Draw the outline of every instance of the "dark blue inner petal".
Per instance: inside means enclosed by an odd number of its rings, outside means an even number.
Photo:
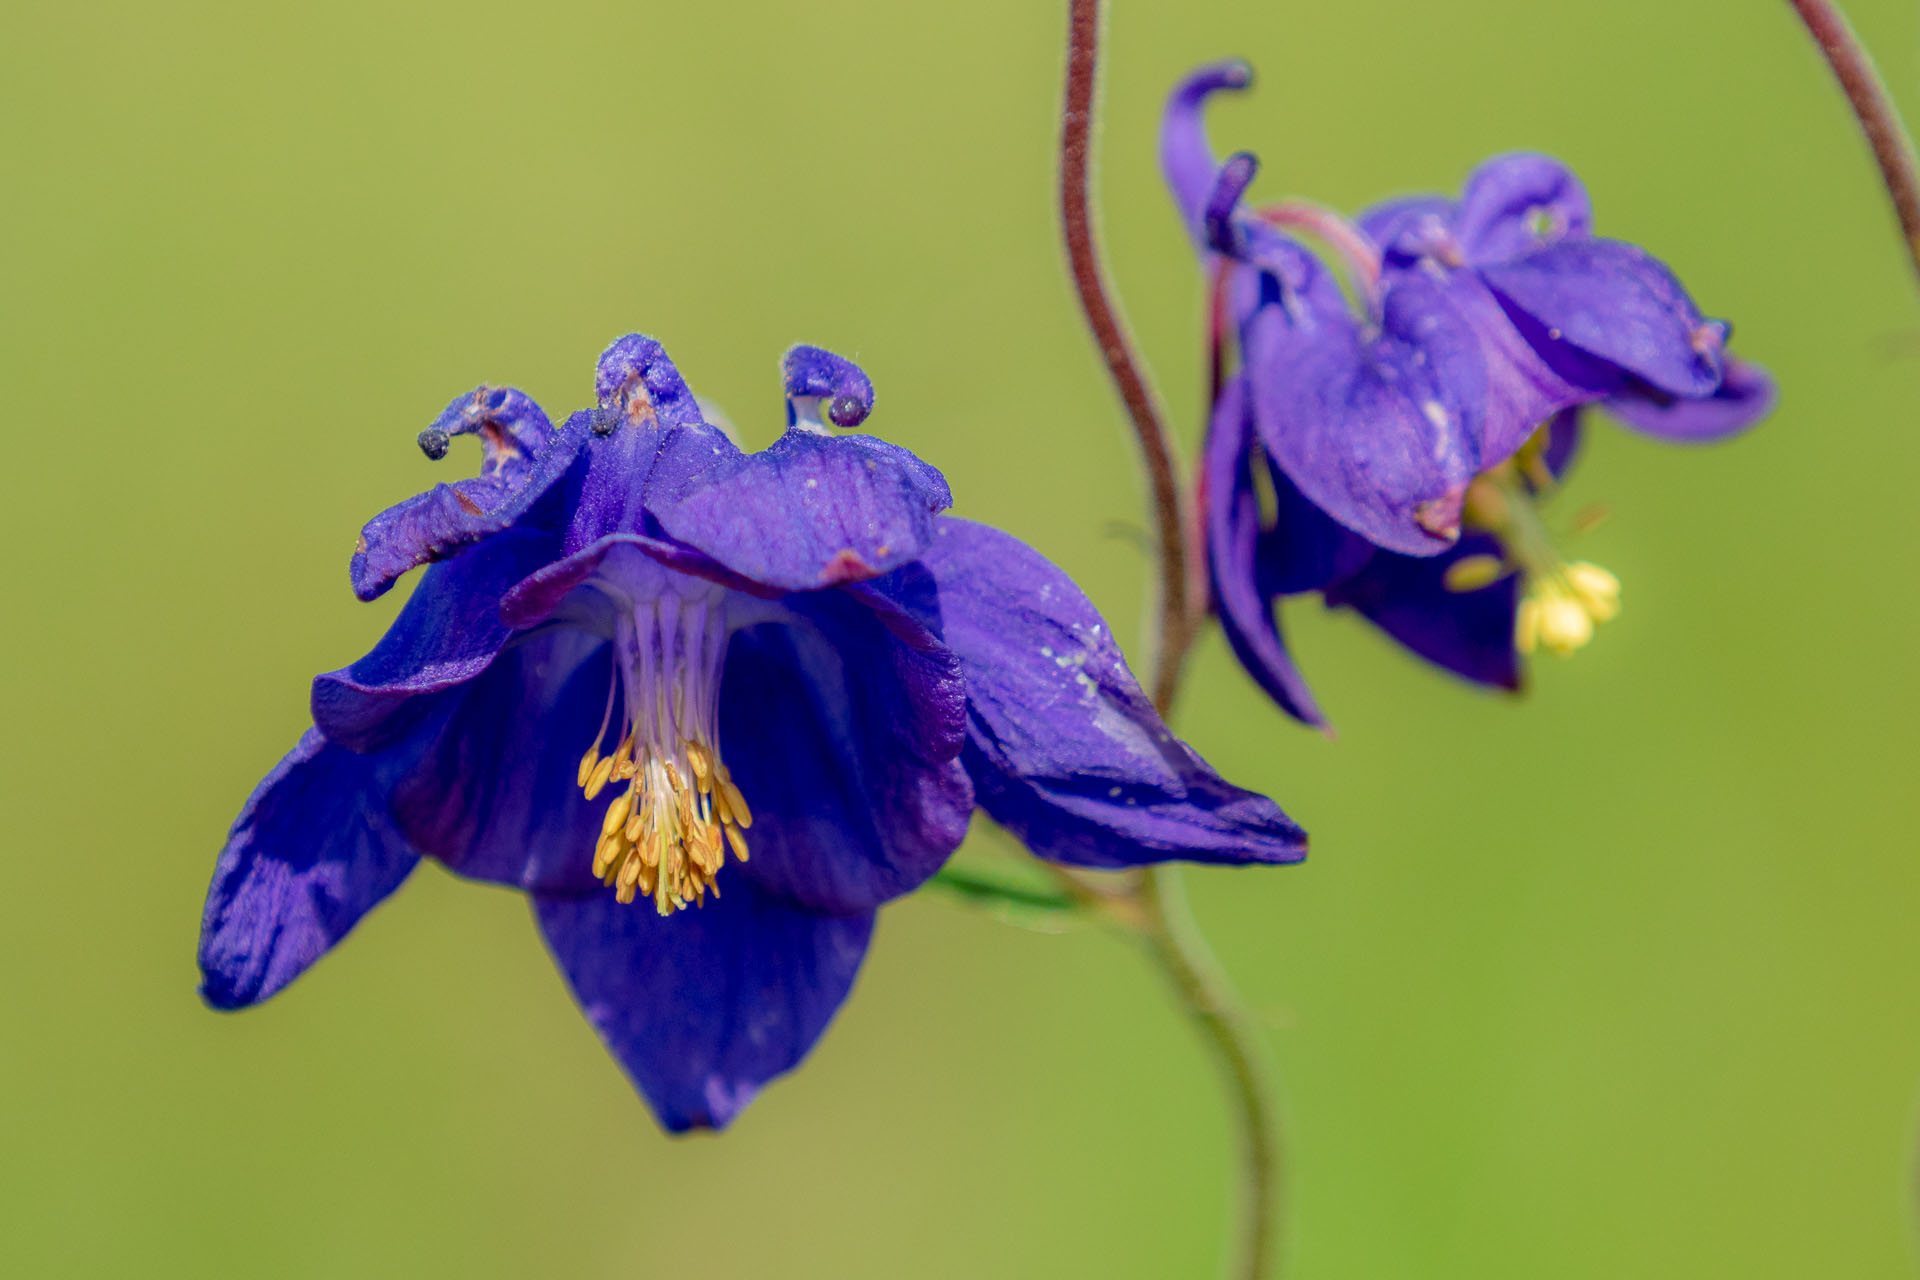
[[[666,917],[617,903],[610,892],[581,898],[535,896],[538,924],[583,1012],[668,1131],[724,1128],[767,1082],[795,1067],[812,1048],[849,992],[871,936],[873,915],[816,915],[733,877],[719,898]]]
[[[1507,689],[1520,688],[1520,665],[1513,641],[1520,580],[1513,572],[1478,590],[1459,592],[1449,590],[1443,581],[1448,567],[1471,555],[1500,555],[1500,545],[1488,536],[1470,532],[1451,550],[1434,557],[1410,557],[1383,552],[1375,556],[1362,571],[1327,589],[1327,603],[1354,608],[1412,652],[1474,682]]]
[[[434,696],[414,730],[420,762],[400,776],[390,797],[395,821],[414,846],[463,876],[522,888],[556,892],[604,893],[599,880],[590,873],[605,803],[586,802],[577,780],[578,762],[592,744],[607,703],[612,675],[611,646],[598,637],[570,627],[519,637],[476,680]]]
[[[747,838],[752,856],[741,870],[764,887],[815,909],[840,912],[865,910],[913,889],[938,870],[964,836],[973,803],[971,787],[957,759],[964,731],[965,687],[953,656],[905,618],[891,627],[870,599],[830,590],[786,599],[788,619],[749,627],[733,635],[722,679],[720,702],[721,753],[754,814]]]

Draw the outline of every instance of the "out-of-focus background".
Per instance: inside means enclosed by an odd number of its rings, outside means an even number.
[[[367,515],[474,462],[466,446],[436,470],[412,439],[453,394],[485,380],[517,383],[557,412],[587,404],[599,349],[631,328],[662,336],[693,385],[762,445],[780,426],[779,352],[806,339],[859,357],[881,393],[872,428],[943,467],[964,514],[1012,529],[1075,573],[1138,652],[1147,576],[1134,452],[1064,279],[1051,188],[1065,6],[1016,0],[951,5],[835,2],[114,5],[26,0],[0,44],[0,366],[4,379],[5,627],[1,627],[0,1268],[13,1275],[1176,1276],[1209,1274],[1226,1220],[1230,1136],[1210,1064],[1138,954],[1098,929],[1028,933],[927,894],[889,908],[856,993],[811,1060],[720,1138],[664,1139],[570,1003],[517,896],[425,870],[284,996],[239,1017],[211,1014],[195,998],[194,938],[212,859],[243,797],[303,729],[308,677],[362,653],[397,608],[352,601],[345,560]],[[1283,1079],[1294,1276],[1910,1275],[1920,1070],[1920,858],[1915,858],[1920,309],[1864,145],[1788,6],[1749,0],[1278,4],[1116,0],[1099,156],[1104,228],[1129,313],[1190,447],[1199,411],[1200,284],[1154,166],[1159,101],[1192,64],[1242,54],[1261,84],[1213,114],[1217,144],[1261,153],[1260,199],[1304,193],[1350,210],[1392,192],[1452,188],[1490,152],[1550,150],[1588,180],[1602,230],[1654,248],[1784,387],[1776,417],[1733,445],[1689,451],[1599,429],[1560,513],[1604,501],[1615,515],[1577,548],[1621,575],[1627,609],[1577,660],[1543,662],[1524,702],[1473,693],[1402,655],[1357,621],[1302,603],[1287,620],[1340,738],[1302,732],[1255,695],[1215,636],[1201,646],[1177,726],[1232,778],[1274,794],[1315,836],[1303,868],[1190,875],[1195,908],[1254,1006]],[[1920,14],[1905,0],[1850,5],[1898,90],[1920,109]]]

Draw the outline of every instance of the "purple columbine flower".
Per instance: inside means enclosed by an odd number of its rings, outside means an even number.
[[[1703,317],[1669,269],[1637,246],[1593,236],[1586,190],[1566,166],[1541,155],[1500,156],[1475,169],[1458,201],[1432,195],[1388,202],[1351,221],[1298,201],[1251,213],[1240,206],[1257,164],[1244,152],[1216,165],[1202,123],[1203,104],[1214,93],[1251,84],[1244,62],[1202,67],[1174,89],[1163,120],[1162,164],[1177,205],[1216,281],[1222,320],[1238,335],[1242,367],[1218,386],[1202,476],[1215,604],[1231,645],[1258,681],[1289,712],[1312,725],[1325,722],[1287,653],[1273,611],[1278,596],[1318,590],[1329,604],[1353,607],[1418,654],[1481,684],[1517,688],[1521,651],[1579,649],[1618,608],[1618,582],[1602,568],[1561,557],[1537,510],[1576,450],[1582,408],[1598,404],[1631,428],[1669,440],[1700,442],[1738,433],[1770,409],[1775,393],[1766,373],[1725,354],[1726,324]],[[1354,279],[1352,305],[1331,272],[1282,227],[1306,228],[1340,252]]]
[[[799,1063],[849,991],[881,905],[928,880],[960,842],[976,803],[1053,861],[1112,868],[1177,857],[1224,863],[1287,863],[1304,856],[1304,836],[1272,802],[1227,784],[1170,734],[1146,701],[1099,616],[1065,574],[1007,534],[939,514],[951,501],[942,476],[910,453],[872,437],[831,435],[868,417],[873,389],[857,367],[818,348],[796,347],[785,359],[790,429],[769,449],[747,455],[710,424],[658,342],[635,334],[612,344],[597,366],[598,405],[555,427],[524,393],[485,386],[455,399],[419,442],[435,458],[460,434],[480,437],[481,475],[412,497],[368,523],[350,565],[355,593],[371,600],[414,566],[432,564],[384,638],[360,661],[314,680],[313,726],[247,800],[215,868],[200,941],[203,998],[219,1009],[245,1008],[278,992],[336,943],[427,856],[465,877],[522,889],[583,1011],[669,1130],[725,1126],[765,1082]]]

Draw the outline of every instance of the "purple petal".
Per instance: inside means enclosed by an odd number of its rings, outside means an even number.
[[[1119,867],[1173,859],[1227,863],[1298,861],[1305,853],[1305,835],[1270,800],[1226,783],[1168,729],[1151,707],[1097,611],[1065,574],[1018,540],[988,527],[949,517],[924,560],[937,582],[943,634],[965,669],[969,714],[966,761],[983,808],[1045,859],[1084,866]]]
[[[349,565],[355,595],[369,601],[385,593],[400,576],[420,565],[442,560],[529,517],[568,472],[586,434],[572,423],[559,432],[552,432],[538,406],[518,392],[484,387],[458,399],[422,437],[423,447],[435,432],[441,452],[449,435],[469,432],[480,434],[484,449],[482,473],[476,478],[436,486],[381,512],[365,525]],[[495,393],[503,397],[497,409],[488,406]]]
[[[624,534],[658,536],[658,524],[651,512],[697,483],[706,473],[735,464],[744,455],[722,431],[702,423],[667,425],[651,420],[630,422],[602,410],[574,415],[566,429],[584,428],[588,435],[577,489],[561,549],[571,556],[609,536]]]
[[[1449,545],[1457,531],[1460,500],[1477,469],[1487,401],[1487,374],[1478,336],[1441,284],[1412,273],[1398,273],[1385,293],[1380,333],[1365,337],[1349,315],[1322,307],[1263,306],[1246,328],[1245,351],[1259,437],[1277,464],[1316,506],[1377,545],[1415,555],[1431,555]]]
[[[473,681],[440,695],[412,733],[419,761],[393,785],[392,810],[397,824],[418,851],[435,857],[461,876],[526,889],[562,892],[602,891],[591,865],[606,804],[586,802],[577,782],[577,763],[593,743],[607,703],[612,675],[611,646],[596,636],[571,628],[557,628],[517,640]]]
[[[214,1008],[238,1010],[276,994],[349,933],[356,923],[403,882],[418,860],[387,816],[385,798],[396,759],[355,755],[310,728],[293,751],[266,776],[246,802],[219,857],[206,903],[199,946],[202,997]]]
[[[1442,287],[1460,322],[1469,326],[1479,344],[1484,375],[1478,468],[1490,469],[1513,455],[1552,417],[1564,410],[1593,400],[1596,394],[1579,375],[1569,378],[1565,361],[1554,363],[1546,359],[1474,271],[1449,272]]]
[[[951,494],[941,474],[908,451],[869,436],[825,437],[806,430],[789,430],[769,449],[717,465],[673,497],[660,500],[652,509],[666,533],[748,579],[781,590],[806,590],[865,580],[917,558],[933,536],[934,515],[951,505]]]
[[[1645,384],[1632,385],[1628,391],[1605,400],[1603,407],[1628,427],[1646,434],[1675,442],[1704,443],[1726,438],[1750,427],[1771,410],[1777,397],[1775,384],[1764,369],[1729,356],[1721,386],[1708,398],[1690,399],[1671,396]]]
[[[310,700],[315,723],[333,741],[356,751],[374,750],[407,730],[412,714],[402,715],[412,700],[471,680],[487,668],[511,634],[499,617],[500,602],[509,588],[550,559],[557,543],[553,535],[513,529],[485,541],[461,555],[428,570],[385,635],[367,655],[345,669],[315,677]]]
[[[1547,438],[1542,458],[1549,471],[1556,479],[1563,478],[1578,455],[1583,440],[1584,428],[1580,409],[1574,408],[1557,413],[1547,424]]]
[[[816,1043],[852,986],[872,932],[873,916],[832,917],[814,914],[756,890],[750,882],[730,881],[718,900],[662,918],[646,907],[619,904],[610,892],[581,897],[535,896],[535,913],[544,936],[584,1014],[667,1130],[726,1127],[766,1082],[794,1068]]]
[[[965,734],[966,690],[956,658],[920,624],[874,592],[853,589],[791,596],[783,604],[787,619],[743,629],[731,641],[721,687],[720,754],[751,807],[750,859],[741,870],[764,888],[816,910],[846,914],[866,910],[915,888],[938,870],[964,837],[973,805],[972,789],[958,758]]]
[[[1438,195],[1419,195],[1385,202],[1367,209],[1358,219],[1358,225],[1382,251],[1383,265],[1390,269],[1415,265],[1449,238],[1456,213],[1456,203]]]
[[[1455,220],[1455,235],[1469,265],[1484,265],[1524,255],[1565,237],[1581,238],[1590,234],[1592,219],[1590,202],[1582,182],[1565,165],[1545,155],[1518,153],[1494,158],[1477,167],[1466,183]]]
[[[1285,647],[1273,606],[1277,590],[1262,588],[1274,581],[1306,581],[1305,590],[1320,586],[1336,574],[1344,549],[1357,545],[1363,558],[1371,548],[1310,506],[1265,459],[1248,456],[1253,444],[1243,381],[1237,377],[1227,384],[1216,407],[1206,449],[1206,532],[1215,606],[1229,644],[1253,678],[1287,712],[1308,725],[1324,726],[1325,719]],[[1298,513],[1305,538],[1293,538],[1277,527],[1269,537],[1262,534],[1258,501],[1252,488],[1252,467],[1264,467],[1296,500],[1281,509]],[[1262,563],[1271,557],[1281,563],[1271,566]]]
[[[1635,246],[1603,238],[1564,240],[1514,259],[1482,265],[1479,273],[1508,306],[1546,332],[1543,347],[1561,343],[1605,361],[1670,394],[1694,397],[1710,396],[1721,381],[1724,326],[1703,319],[1678,281],[1663,264]]]
[[[1203,115],[1205,100],[1217,91],[1246,89],[1252,82],[1252,70],[1246,63],[1234,60],[1198,68],[1179,83],[1169,97],[1163,113],[1160,143],[1161,167],[1185,225],[1203,249],[1206,243],[1202,223],[1204,208],[1214,184],[1216,166],[1206,134]]]
[[[1328,589],[1327,603],[1352,607],[1413,652],[1474,682],[1508,689],[1518,689],[1522,678],[1513,639],[1520,577],[1511,573],[1476,591],[1453,592],[1443,584],[1447,567],[1470,555],[1500,555],[1500,544],[1483,534],[1468,534],[1453,548],[1435,557],[1408,557],[1385,552],[1376,555],[1360,572]]]
[[[600,412],[615,420],[638,428],[698,426],[702,421],[697,401],[659,341],[638,333],[622,336],[603,351],[596,364],[595,389]]]

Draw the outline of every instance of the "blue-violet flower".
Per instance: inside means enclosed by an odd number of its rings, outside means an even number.
[[[597,405],[555,426],[523,392],[486,386],[456,398],[419,441],[436,458],[461,434],[480,438],[481,474],[410,498],[368,522],[350,564],[355,594],[372,600],[413,567],[431,564],[391,628],[362,660],[314,680],[311,728],[247,800],[215,868],[200,941],[203,998],[225,1010],[266,1000],[303,972],[429,856],[459,875],[526,891],[544,937],[588,1018],[667,1129],[725,1126],[766,1081],[798,1064],[849,992],[881,905],[928,880],[960,842],[976,803],[1048,860],[1114,868],[1177,857],[1232,864],[1297,862],[1305,837],[1272,802],[1227,784],[1167,730],[1145,699],[1098,614],[1063,572],[1005,533],[940,514],[951,502],[944,478],[909,452],[867,435],[834,436],[869,416],[873,387],[856,365],[815,347],[796,347],[784,361],[790,428],[771,448],[747,454],[703,416],[659,343],[635,334],[616,341],[597,364]]]
[[[1412,651],[1477,683],[1518,688],[1521,654],[1539,646],[1570,653],[1618,610],[1618,582],[1602,568],[1560,556],[1536,509],[1574,455],[1583,407],[1599,405],[1631,428],[1672,441],[1708,441],[1738,432],[1767,412],[1775,392],[1765,372],[1726,355],[1727,325],[1702,316],[1670,270],[1637,246],[1592,235],[1588,195],[1571,170],[1544,155],[1499,156],[1475,169],[1458,200],[1429,195],[1380,204],[1353,222],[1296,201],[1248,213],[1239,204],[1257,166],[1244,152],[1217,165],[1201,117],[1210,95],[1251,83],[1243,62],[1202,67],[1174,89],[1162,121],[1162,166],[1180,212],[1217,284],[1217,300],[1240,345],[1241,367],[1218,385],[1201,479],[1215,608],[1240,660],[1285,710],[1312,725],[1325,722],[1281,640],[1273,609],[1279,596],[1318,591],[1329,604],[1353,607]],[[1281,227],[1307,228],[1339,251],[1351,266],[1359,313],[1321,262]]]

